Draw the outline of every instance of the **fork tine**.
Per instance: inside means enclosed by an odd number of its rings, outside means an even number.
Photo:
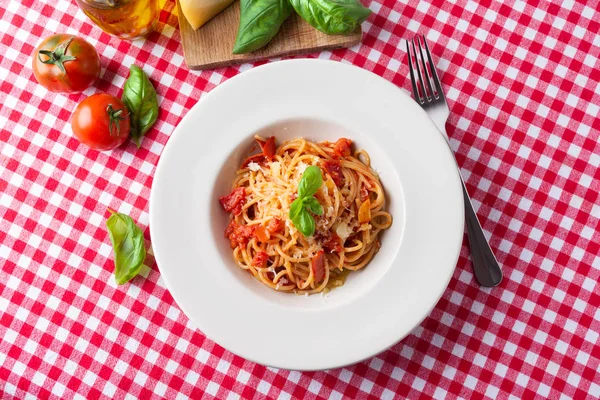
[[[407,39],[406,43],[407,45],[407,51],[408,63],[410,72],[410,76],[413,89],[413,96],[415,100],[416,101],[420,104],[424,103],[423,102],[418,90],[414,70],[413,68],[412,55],[410,47],[410,43]]]
[[[437,73],[437,71],[433,61],[433,58],[428,45],[427,41],[424,36],[423,38],[423,42],[425,43],[426,52],[428,57],[430,69],[433,76],[433,80],[436,87],[436,90],[440,98],[445,100],[445,99],[441,85],[441,82]]]
[[[431,75],[428,71],[427,66],[427,62],[424,55],[423,50],[423,42],[425,41],[425,37],[423,34],[422,38],[417,35],[418,42],[418,46],[423,70],[424,80],[426,83],[429,90],[429,96],[427,96],[430,101],[436,97],[432,85],[432,80]]]
[[[422,104],[429,101],[429,99],[425,90],[425,88],[423,84],[423,76],[421,71],[421,67],[419,65],[418,54],[416,50],[415,43],[415,39],[413,38],[412,42],[413,52],[415,59],[415,65],[417,72],[419,80],[418,83],[419,88],[421,91],[422,95],[421,102]]]

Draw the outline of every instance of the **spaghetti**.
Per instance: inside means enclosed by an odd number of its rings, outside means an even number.
[[[264,284],[275,290],[300,294],[319,293],[341,285],[348,273],[365,267],[377,252],[380,246],[379,233],[392,225],[392,216],[384,210],[386,198],[378,176],[371,167],[368,152],[361,150],[352,153],[350,140],[343,138],[334,143],[326,142],[316,143],[300,138],[284,142],[276,149],[274,136],[267,139],[256,136],[261,152],[246,159],[236,174],[231,194],[219,198],[223,208],[232,215],[224,235],[230,240],[235,262]],[[298,194],[298,184],[306,168],[312,165],[319,167],[322,173],[322,184],[314,195],[323,208],[322,215],[313,215],[315,226],[314,235],[306,237],[300,232],[289,217],[290,206]]]

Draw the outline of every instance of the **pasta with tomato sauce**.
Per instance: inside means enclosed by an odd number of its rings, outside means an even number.
[[[379,177],[371,167],[368,152],[361,150],[352,152],[352,141],[343,137],[335,142],[314,142],[298,138],[276,145],[274,137],[264,138],[255,136],[261,152],[247,158],[236,173],[231,192],[220,198],[221,206],[232,216],[224,234],[230,243],[236,263],[265,285],[277,291],[310,294],[326,291],[343,284],[346,274],[364,268],[376,254],[380,246],[379,234],[392,225],[392,216],[385,210],[386,198]],[[309,168],[314,175],[318,172],[320,177],[313,176],[311,200],[303,200],[308,192],[302,180],[307,178]],[[297,199],[300,207],[292,206]]]

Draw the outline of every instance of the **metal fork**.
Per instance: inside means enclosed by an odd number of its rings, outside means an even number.
[[[449,114],[449,110],[427,41],[423,35],[422,39],[418,36],[407,42],[407,52],[414,99],[427,113],[441,132],[450,146],[445,127]],[[465,208],[465,214],[469,243],[475,276],[480,285],[487,287],[497,286],[501,281],[503,276],[498,263],[483,232],[465,185],[464,181],[461,176]]]

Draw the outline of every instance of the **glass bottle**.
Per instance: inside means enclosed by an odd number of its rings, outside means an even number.
[[[129,40],[144,36],[151,31],[158,20],[158,0],[75,0],[84,13],[97,25],[106,32],[112,35],[120,38]]]

